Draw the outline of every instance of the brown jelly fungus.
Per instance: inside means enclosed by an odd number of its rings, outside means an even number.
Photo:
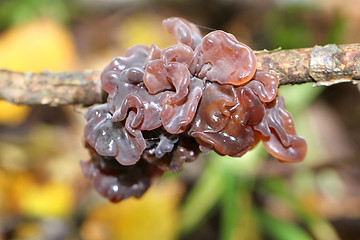
[[[198,28],[193,24],[181,18],[171,18],[163,21],[164,28],[177,39],[178,43],[165,49],[160,49],[154,43],[149,46],[137,45],[127,50],[124,56],[114,58],[101,74],[102,89],[108,94],[107,103],[89,108],[86,114],[87,123],[85,127],[84,141],[91,154],[91,161],[81,163],[84,175],[91,179],[97,191],[102,195],[115,202],[130,197],[140,197],[148,188],[153,180],[161,176],[164,171],[176,172],[181,171],[184,163],[194,161],[201,151],[213,150],[222,155],[240,157],[261,141],[268,152],[280,161],[287,162],[296,162],[304,159],[307,148],[305,140],[297,135],[292,117],[285,109],[283,98],[277,97],[278,77],[261,69],[256,69],[256,57],[253,51],[246,45],[237,41],[234,36],[223,31],[214,31],[202,37]]]

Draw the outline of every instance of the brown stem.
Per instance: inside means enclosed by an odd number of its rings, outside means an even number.
[[[311,82],[317,85],[329,85],[344,82],[352,82],[356,83],[360,82],[360,44],[336,45],[331,44],[323,47],[317,46],[310,48],[288,50],[260,51],[256,52],[257,56],[257,67],[276,74],[280,79],[280,85],[290,85]],[[5,70],[0,70],[0,98],[9,102],[17,104],[32,105],[46,105],[57,106],[77,104],[84,106],[89,106],[94,104],[103,102],[104,99],[100,84],[99,77],[100,72],[96,71],[91,72],[87,71],[75,73],[53,73],[49,72],[35,73],[22,73]]]

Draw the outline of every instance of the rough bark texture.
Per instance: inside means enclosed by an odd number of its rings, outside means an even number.
[[[322,85],[331,85],[337,83],[353,81],[355,83],[359,82],[360,78],[360,44],[336,45],[330,44],[323,47],[317,46],[310,48],[276,51],[269,52],[263,51],[257,53],[257,67],[273,73],[277,74],[280,80],[280,85],[293,84],[298,84],[310,82],[314,82],[315,86]]]
[[[260,51],[256,52],[257,56],[257,68],[266,70],[279,76],[280,81],[280,85],[288,85],[312,82],[316,86],[323,85],[327,86],[338,83],[345,82],[349,82],[360,83],[360,44],[336,45],[331,44],[323,47],[317,46],[310,48],[288,50]],[[100,71],[87,71],[76,73],[53,73],[49,72],[35,73],[19,73],[0,69],[0,98],[9,102],[17,104],[32,105],[45,105],[58,106],[76,104],[87,106],[103,102],[104,97],[101,88],[99,78]]]
[[[87,71],[75,73],[53,73],[45,71],[40,73],[33,73],[29,72],[21,73],[4,70],[0,70],[0,99],[2,99],[12,103],[26,105],[43,105],[58,106],[74,104],[73,105],[78,104],[84,106],[88,106],[102,102],[102,91],[99,79],[100,72],[91,72]]]

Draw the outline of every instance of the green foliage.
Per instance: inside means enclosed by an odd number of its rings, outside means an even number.
[[[280,178],[274,178],[270,179],[267,179],[262,182],[261,186],[265,188],[268,192],[270,194],[276,198],[294,212],[298,217],[307,227],[312,234],[318,239],[328,239],[337,240],[339,239],[336,233],[330,224],[320,215],[316,212],[314,212],[311,206],[306,205],[296,193],[296,192],[291,191],[291,187],[286,185],[285,179]]]
[[[311,47],[314,42],[314,34],[309,26],[307,26],[305,21],[303,20],[304,14],[310,15],[313,10],[312,8],[303,6],[298,6],[289,6],[285,8],[274,8],[268,12],[265,18],[265,30],[269,38],[273,48],[281,47],[283,49],[288,49],[306,47]]]
[[[264,27],[266,34],[270,42],[272,48],[292,49],[295,48],[312,47],[315,45],[321,45],[329,43],[339,44],[343,41],[343,37],[345,22],[344,18],[339,12],[332,17],[327,16],[319,9],[314,5],[286,5],[288,6],[276,7],[270,9],[265,17]]]
[[[344,32],[345,20],[343,16],[340,14],[338,13],[336,14],[331,27],[329,30],[327,37],[328,42],[331,43],[335,44],[339,44],[343,43],[344,37]]]
[[[300,113],[316,99],[319,95],[325,88],[326,87],[313,87],[312,84],[300,84],[302,85],[292,86],[288,85],[280,86],[279,90],[278,91],[278,95],[284,97],[287,109],[295,118],[298,113]]]
[[[218,201],[222,194],[226,185],[226,179],[224,174],[227,174],[219,166],[218,162],[210,160],[208,165],[198,181],[184,203],[181,210],[181,222],[180,231],[184,234],[191,232],[201,221],[204,217],[208,215]]]
[[[0,30],[10,26],[14,24],[25,22],[34,18],[41,17],[48,17],[53,18],[59,20],[63,22],[68,22],[70,17],[70,13],[67,1],[57,0],[6,0],[0,3]]]
[[[282,240],[288,240],[290,239],[295,240],[311,240],[312,238],[302,229],[296,225],[292,223],[273,216],[265,211],[258,210],[257,214],[258,218],[262,220],[261,221],[262,227],[267,234],[273,238],[271,239]]]

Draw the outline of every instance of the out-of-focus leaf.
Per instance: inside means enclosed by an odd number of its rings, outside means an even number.
[[[326,196],[327,198],[335,200],[336,199],[342,199],[340,198],[344,196],[346,190],[343,182],[338,172],[333,169],[327,168],[329,169],[324,169],[319,172],[316,176],[316,183],[318,187],[322,194]]]
[[[329,30],[328,36],[327,39],[329,43],[338,44],[344,43],[345,37],[344,35],[345,31],[346,20],[345,20],[344,16],[339,14],[340,13],[335,13],[335,15],[332,26]]]
[[[270,191],[273,195],[277,197],[279,201],[284,201],[284,203],[288,205],[307,226],[310,230],[313,235],[318,239],[323,239],[340,240],[336,232],[332,226],[318,213],[313,209],[311,205],[307,205],[301,201],[302,199],[296,196],[295,196],[293,192],[289,190],[288,186],[285,185],[285,180],[278,178],[274,178],[272,179],[267,179],[263,182],[263,186]]]
[[[162,49],[171,45],[175,44],[175,39],[168,34],[161,25],[162,18],[153,15],[145,14],[135,14],[129,18],[120,25],[119,37],[121,45],[125,49],[137,44],[141,44],[148,45],[154,43]]]
[[[326,87],[313,87],[312,84],[301,84],[303,85],[291,86],[288,85],[284,86],[280,86],[279,91],[279,95],[284,97],[286,105],[287,110],[291,112],[295,116],[307,107],[310,103],[314,101],[325,88]]]
[[[36,72],[44,70],[59,71],[73,70],[76,59],[76,52],[72,37],[69,31],[60,24],[50,19],[38,19],[36,20],[25,24],[17,25],[0,34],[0,68],[16,71],[29,71]]]
[[[235,226],[235,228],[232,234],[231,239],[235,240],[239,239],[254,240],[258,240],[262,239],[261,236],[260,228],[256,214],[256,207],[253,202],[251,189],[248,188],[248,182],[240,183],[241,187],[237,191],[236,201],[237,209],[237,213],[239,216]]]
[[[185,234],[191,232],[201,221],[214,207],[219,200],[224,191],[225,181],[223,167],[221,167],[216,159],[208,159],[209,162],[201,176],[185,200],[181,210],[181,216],[180,229],[181,233]]]
[[[30,108],[25,106],[21,106],[8,103],[2,100],[0,100],[0,124],[3,124],[11,126],[15,126],[21,123],[25,120],[28,115]]]
[[[47,19],[40,19],[26,24],[16,25],[4,32],[0,36],[0,69],[5,69],[15,71],[27,71],[38,72],[43,70],[62,71],[73,69],[76,61],[76,50],[70,32],[58,23]],[[13,125],[17,125],[23,122],[26,118],[30,109],[24,106],[19,106],[0,101],[0,124]]]
[[[40,224],[36,222],[26,222],[21,224],[20,224],[14,233],[14,239],[40,239],[41,233],[41,231]]]
[[[246,177],[238,177],[234,172],[234,168],[228,168],[224,177],[225,181],[224,192],[221,198],[221,210],[222,216],[221,220],[220,239],[225,240],[227,239],[232,240],[243,239],[252,240],[256,240],[260,239],[258,224],[256,219],[255,208],[253,205],[251,195],[253,185],[254,187],[253,179]]]
[[[82,235],[83,239],[121,239],[132,240],[155,239],[169,240],[174,239],[177,233],[178,219],[178,206],[182,192],[182,187],[178,182],[168,181],[154,186],[143,196],[139,199],[129,199],[117,204],[107,203],[96,206],[89,212],[88,219],[84,225],[82,231]]]
[[[47,217],[51,216],[62,217],[68,216],[71,212],[73,205],[73,196],[72,189],[67,185],[59,183],[47,183],[43,185],[32,186],[31,188],[24,192],[23,200],[21,202],[21,206],[26,215],[40,217]]]
[[[65,217],[69,215],[72,211],[74,202],[74,198],[72,190],[70,186],[60,183],[50,182],[42,183],[38,183],[32,176],[25,174],[27,175],[20,175],[13,183],[13,197],[18,205],[18,210],[24,215],[30,217]]]
[[[314,34],[310,28],[306,25],[304,21],[298,20],[301,16],[313,10],[313,7],[308,7],[297,5],[293,5],[282,8],[275,8],[269,11],[265,19],[265,30],[269,36],[273,48],[281,47],[284,49],[289,49],[305,47],[311,47],[314,42]]]
[[[27,159],[26,153],[23,149],[18,146],[17,145],[4,142],[0,142],[0,168],[14,173],[19,172],[25,171],[29,165]]]
[[[228,240],[233,239],[233,235],[236,227],[236,224],[239,219],[239,214],[236,203],[236,194],[237,196],[236,187],[236,180],[235,175],[231,169],[225,169],[226,173],[223,175],[224,179],[224,191],[221,198],[221,214],[222,212],[221,220],[221,224],[220,239],[224,240]]]
[[[252,190],[253,190],[255,178],[258,167],[260,166],[265,155],[265,150],[259,145],[240,158],[224,157],[217,155],[212,157],[215,158],[225,171],[223,175],[224,181],[224,192],[221,198],[221,209],[222,215],[220,237],[222,239],[259,239],[257,228],[257,223],[256,223],[250,196]]]
[[[69,18],[68,9],[64,0],[3,0],[0,4],[0,29],[7,27],[11,25],[29,21],[35,18],[44,16],[48,17],[62,21],[68,21]]]
[[[258,210],[258,217],[259,221],[261,224],[263,229],[268,235],[272,237],[272,239],[281,240],[311,240],[312,238],[304,231],[299,227],[294,224],[291,223],[272,216],[264,211]]]
[[[1,167],[0,169],[0,216],[2,216],[3,216],[6,211],[9,210],[9,204],[8,206],[9,199],[8,192],[9,194],[9,189],[11,181],[9,174],[7,174]],[[1,217],[0,218],[1,220]]]

